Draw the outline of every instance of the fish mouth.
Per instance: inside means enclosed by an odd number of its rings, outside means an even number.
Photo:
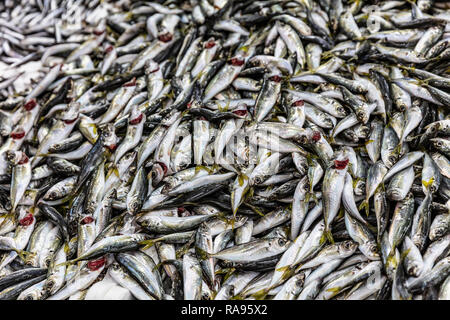
[[[399,201],[403,199],[403,196],[400,190],[397,190],[393,189],[395,190],[391,190],[388,192],[388,196],[391,200],[398,201]]]

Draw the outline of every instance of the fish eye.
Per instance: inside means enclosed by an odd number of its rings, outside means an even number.
[[[52,260],[51,258],[47,258],[44,262],[44,265],[48,268]]]
[[[48,291],[52,289],[55,284],[56,283],[52,280],[48,280],[45,285],[45,289]]]
[[[284,239],[280,238],[277,240],[278,245],[280,246],[284,246],[286,243],[286,241]]]

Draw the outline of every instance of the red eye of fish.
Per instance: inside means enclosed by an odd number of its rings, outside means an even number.
[[[70,124],[74,123],[77,119],[78,118],[73,118],[75,119],[64,120],[65,125],[66,124]]]
[[[191,108],[192,104],[192,102],[188,102],[190,103],[187,103],[187,107],[188,109]]]
[[[112,46],[108,46],[105,51],[107,53],[111,53],[109,52],[113,51],[114,47]]]
[[[32,110],[37,104],[36,100],[34,99],[29,100],[24,106],[24,109],[28,111]]]
[[[292,106],[298,107],[300,107],[304,106],[304,101],[302,100],[298,100],[294,102],[293,101]]]
[[[279,82],[282,80],[280,76],[275,75],[275,76],[270,77],[269,80],[273,81],[278,83]]]
[[[25,153],[22,153],[21,159],[19,160],[18,164],[24,164],[28,163],[29,159],[26,155]]]
[[[231,112],[239,116],[246,116],[247,114],[247,110],[235,110]]]
[[[312,141],[315,142],[319,141],[321,139],[321,135],[319,131],[315,131],[312,136]]]
[[[129,87],[136,86],[136,79],[135,77],[130,81],[128,82],[123,85],[125,87]]]
[[[171,33],[169,32],[162,34],[158,36],[158,39],[163,42],[167,42],[171,41],[173,37]]]
[[[107,146],[110,151],[114,151],[117,147],[117,145],[116,144],[112,144],[112,145]]]
[[[87,216],[81,220],[81,224],[83,224],[83,225],[92,223],[94,221],[93,217],[89,216]]]
[[[138,124],[142,121],[143,117],[143,116],[142,112],[138,117],[129,121],[129,124],[134,125]]]
[[[204,121],[208,120],[203,116],[202,116],[198,118],[200,119],[198,120],[206,120]]]
[[[19,224],[22,226],[28,226],[32,224],[34,220],[34,218],[32,214],[30,213],[25,216],[25,217],[20,220],[19,219]]]
[[[106,261],[106,260],[103,256],[102,258],[95,260],[89,261],[87,265],[88,267],[91,271],[95,271],[99,269],[105,265]]]
[[[25,131],[20,129],[20,130],[11,133],[10,136],[13,139],[22,139],[25,135]]]
[[[233,66],[240,66],[244,65],[245,61],[242,59],[236,58],[232,58],[230,61]]]
[[[181,214],[187,211],[184,207],[178,207],[177,212],[179,214]]]
[[[337,160],[335,160],[334,163],[334,167],[339,170],[345,169],[349,162],[349,159],[345,159],[347,160],[341,160],[343,161]]]
[[[204,47],[207,49],[214,47],[216,45],[214,40],[209,40],[209,41],[205,43]]]
[[[106,30],[94,30],[93,33],[98,36],[102,35],[105,31]]]
[[[167,166],[163,163],[162,162],[158,162],[158,163],[161,167],[163,170],[165,176],[168,170]]]

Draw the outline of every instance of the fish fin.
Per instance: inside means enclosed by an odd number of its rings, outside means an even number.
[[[52,155],[49,153],[42,153],[35,156],[40,157],[48,157]]]
[[[362,179],[359,177],[354,178],[356,179],[352,179],[352,183],[353,189],[355,189],[357,185]]]
[[[253,294],[252,293],[252,297],[256,299],[257,300],[264,300],[271,288],[266,288],[261,290],[260,290]]]
[[[434,177],[432,177],[427,181],[422,180],[422,184],[426,189],[430,189],[428,188],[433,184],[434,180]]]
[[[55,267],[66,266],[72,265],[80,261],[81,260],[73,259],[75,260],[71,260],[60,263],[56,265],[55,266]]]
[[[64,243],[64,249],[63,249],[65,254],[67,255],[70,251],[70,247],[69,247],[68,243]]]
[[[145,250],[153,246],[156,242],[155,240],[144,240],[140,242],[139,241],[139,245],[143,245],[145,246],[141,249]]]
[[[15,223],[16,215],[15,216],[15,211],[11,211],[11,212],[0,215],[1,218],[3,218],[2,222],[0,224],[0,230],[8,220],[12,220],[13,223]]]
[[[340,287],[332,287],[334,288],[330,288],[325,291],[330,292],[331,292],[335,295],[339,293],[341,289]]]
[[[337,218],[341,218],[344,217],[345,212],[343,207],[342,206],[339,210]]]
[[[406,250],[401,253],[400,260],[403,261],[409,253],[411,249],[408,249]]]
[[[373,226],[366,221],[364,219],[365,225],[366,225],[368,229],[376,234],[378,229],[376,228],[378,227]]]
[[[196,245],[195,250],[196,254],[199,259],[199,260],[203,261],[209,259],[211,256],[211,254],[206,251],[202,249],[197,246]]]
[[[255,206],[251,205],[252,204],[245,203],[246,207],[247,206],[253,211],[260,216],[263,217],[265,216],[265,214]]]
[[[224,276],[223,279],[223,281],[225,281],[237,270],[234,268],[230,268]]]
[[[402,150],[403,144],[402,142],[399,142],[397,146],[396,146],[392,152],[393,153],[397,155],[400,155]]]
[[[369,216],[369,200],[367,199],[363,201],[360,205],[358,209],[360,210],[365,209],[366,215],[367,216]]]
[[[23,250],[19,250],[17,249],[15,250],[14,250],[18,255],[21,260],[25,262],[28,257],[33,257],[37,254],[35,253]]]
[[[290,268],[290,266],[288,265],[286,266],[284,266],[276,269],[277,272],[285,272],[289,270]]]
[[[110,168],[107,174],[105,179],[108,179],[110,175],[111,176],[113,174],[115,174],[118,178],[119,176],[119,172],[116,166],[115,166],[111,168]]]
[[[322,59],[324,59],[325,60],[334,56],[334,53],[333,53],[329,51],[326,51],[321,54]]]
[[[392,265],[395,269],[398,265],[398,262],[396,258],[395,257],[395,248],[393,248],[391,252],[389,254],[386,260],[386,265]]]
[[[327,230],[325,233],[326,236],[328,240],[331,244],[334,244],[335,242],[332,235],[331,230]]]
[[[333,239],[331,231],[327,229],[325,229],[323,233],[319,242],[320,245],[325,244],[327,240],[331,242],[332,243],[334,243],[334,239]]]
[[[180,265],[180,261],[179,261],[175,259],[170,259],[162,261],[160,263],[156,264],[152,271],[154,271],[158,270],[161,266],[167,265],[171,265],[175,266],[175,268],[179,271],[182,266]]]

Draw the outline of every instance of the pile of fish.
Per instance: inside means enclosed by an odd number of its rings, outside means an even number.
[[[447,300],[450,296],[450,18],[448,1],[246,0],[134,1],[4,0],[0,4],[0,299],[138,299],[142,300],[201,299],[342,299]]]

